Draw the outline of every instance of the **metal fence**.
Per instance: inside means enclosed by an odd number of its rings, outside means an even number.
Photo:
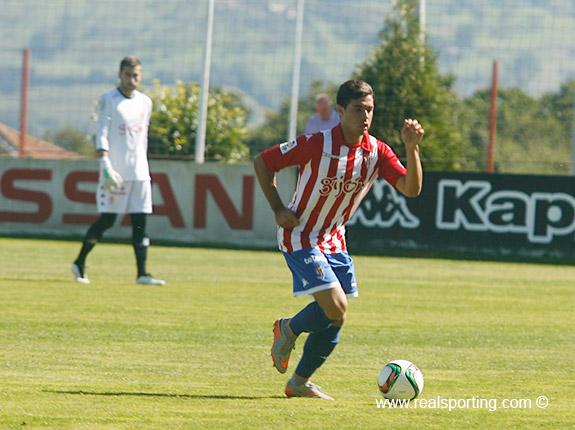
[[[119,60],[126,54],[138,55],[144,63],[144,85],[149,86],[153,78],[169,85],[179,80],[200,82],[206,25],[207,0],[98,0],[2,0],[0,19],[0,122],[12,128],[19,128],[21,65],[22,48],[31,49],[31,83],[29,97],[29,132],[36,137],[44,137],[64,128],[72,128],[86,134],[93,134],[95,105],[99,95],[115,84]],[[571,0],[541,1],[537,0],[427,0],[426,5],[426,28],[428,40],[437,53],[441,72],[455,76],[454,90],[463,98],[489,86],[492,60],[498,59],[500,64],[500,87],[518,87],[533,98],[560,91],[561,86],[575,77],[575,3]],[[293,65],[296,0],[216,0],[211,84],[239,92],[251,109],[250,123],[253,128],[262,123],[265,112],[277,110],[282,102],[289,99]],[[312,81],[340,82],[348,78],[378,42],[378,35],[393,6],[392,0],[306,0],[304,14],[300,95],[308,94]],[[533,158],[517,161],[523,164],[522,171],[528,173],[540,160]],[[566,136],[561,148],[572,147]],[[562,121],[573,123],[573,114]],[[568,165],[563,151],[562,164]]]

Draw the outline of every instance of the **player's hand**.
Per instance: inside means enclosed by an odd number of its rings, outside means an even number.
[[[424,130],[416,119],[405,119],[403,126],[401,130],[401,138],[404,143],[406,150],[410,151],[416,150],[421,142],[423,138],[424,134]]]
[[[123,184],[123,179],[119,173],[114,170],[108,157],[105,156],[100,159],[100,173],[103,180],[103,185],[106,190],[111,190],[120,189]]]
[[[293,211],[284,207],[279,210],[275,212],[275,216],[276,222],[280,227],[287,229],[292,229],[300,224],[299,220]]]

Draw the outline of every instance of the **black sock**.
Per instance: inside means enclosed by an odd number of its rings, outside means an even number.
[[[138,277],[143,276],[147,274],[146,268],[147,252],[149,244],[149,239],[146,235],[146,214],[142,213],[131,213],[132,233],[132,241],[136,259],[137,267]]]
[[[85,265],[85,261],[88,254],[90,253],[97,243],[96,240],[90,239],[83,241],[83,243],[80,252],[77,258],[77,259],[73,262],[79,266],[83,269]]]
[[[148,246],[142,245],[138,245],[134,244],[133,246],[135,254],[137,266],[138,277],[143,276],[147,274],[146,267],[147,254]]]
[[[87,256],[92,250],[96,244],[101,238],[106,230],[112,227],[116,219],[117,215],[112,213],[102,213],[97,221],[91,225],[86,234],[79,254],[77,258],[74,262],[76,264],[83,270]]]

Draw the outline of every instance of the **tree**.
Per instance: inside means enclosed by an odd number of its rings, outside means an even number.
[[[198,84],[178,81],[174,87],[162,85],[159,80],[155,80],[150,94],[154,104],[149,133],[149,150],[152,155],[188,157],[194,155],[198,118],[200,88]],[[230,92],[219,89],[212,89],[209,94],[206,139],[206,159],[217,161],[233,162],[242,161],[248,158],[249,150],[245,142],[248,132],[247,125],[248,110],[239,96]]]
[[[564,133],[564,139],[569,140],[575,128],[575,78],[562,84],[558,92],[545,94],[541,99],[542,109],[556,118],[562,125]]]
[[[90,136],[71,127],[66,127],[55,132],[49,132],[44,135],[45,140],[49,141],[63,148],[83,155],[89,157],[94,157],[96,152],[94,144]]]
[[[495,170],[501,173],[568,174],[569,152],[569,141],[562,123],[543,101],[552,99],[554,95],[546,95],[540,100],[529,95],[518,88],[507,88],[498,90],[497,111],[497,135],[495,157]],[[467,148],[464,167],[470,171],[485,171],[488,131],[488,119],[490,104],[490,89],[484,89],[476,92],[464,101],[464,128],[470,144]]]
[[[395,7],[395,13],[386,20],[384,28],[380,35],[381,42],[373,51],[371,55],[358,69],[354,77],[366,81],[372,85],[375,95],[376,109],[372,126],[372,132],[392,146],[402,156],[404,148],[400,138],[400,131],[404,119],[409,117],[418,119],[425,129],[425,137],[422,147],[422,158],[427,168],[435,170],[459,170],[463,143],[457,108],[460,102],[452,89],[454,78],[450,76],[442,76],[438,69],[436,56],[428,44],[421,40],[418,18],[416,14],[418,0],[400,0]]]
[[[265,149],[270,146],[287,140],[288,136],[288,130],[290,102],[287,98],[282,104],[278,112],[267,112],[264,123],[255,130],[250,138],[249,143],[250,151],[253,157]],[[298,105],[297,132],[302,134],[307,120],[315,113],[315,98],[317,94],[323,93],[328,94],[335,104],[336,85],[316,81],[311,84],[309,92],[303,97],[299,99]]]

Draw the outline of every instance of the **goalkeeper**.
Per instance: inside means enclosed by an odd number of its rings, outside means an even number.
[[[100,217],[87,231],[79,255],[72,265],[72,271],[76,281],[85,284],[91,283],[86,275],[85,264],[87,256],[101,238],[106,230],[112,227],[119,214],[129,213],[131,217],[132,231],[132,241],[137,264],[136,284],[165,285],[164,281],[153,277],[146,271],[146,262],[149,239],[146,235],[146,216],[152,212],[151,183],[147,155],[147,136],[152,106],[150,98],[136,89],[142,78],[142,67],[139,59],[130,55],[123,59],[120,64],[118,87],[102,95],[99,101],[98,128],[96,146],[100,159],[100,173],[97,193],[97,204]]]

